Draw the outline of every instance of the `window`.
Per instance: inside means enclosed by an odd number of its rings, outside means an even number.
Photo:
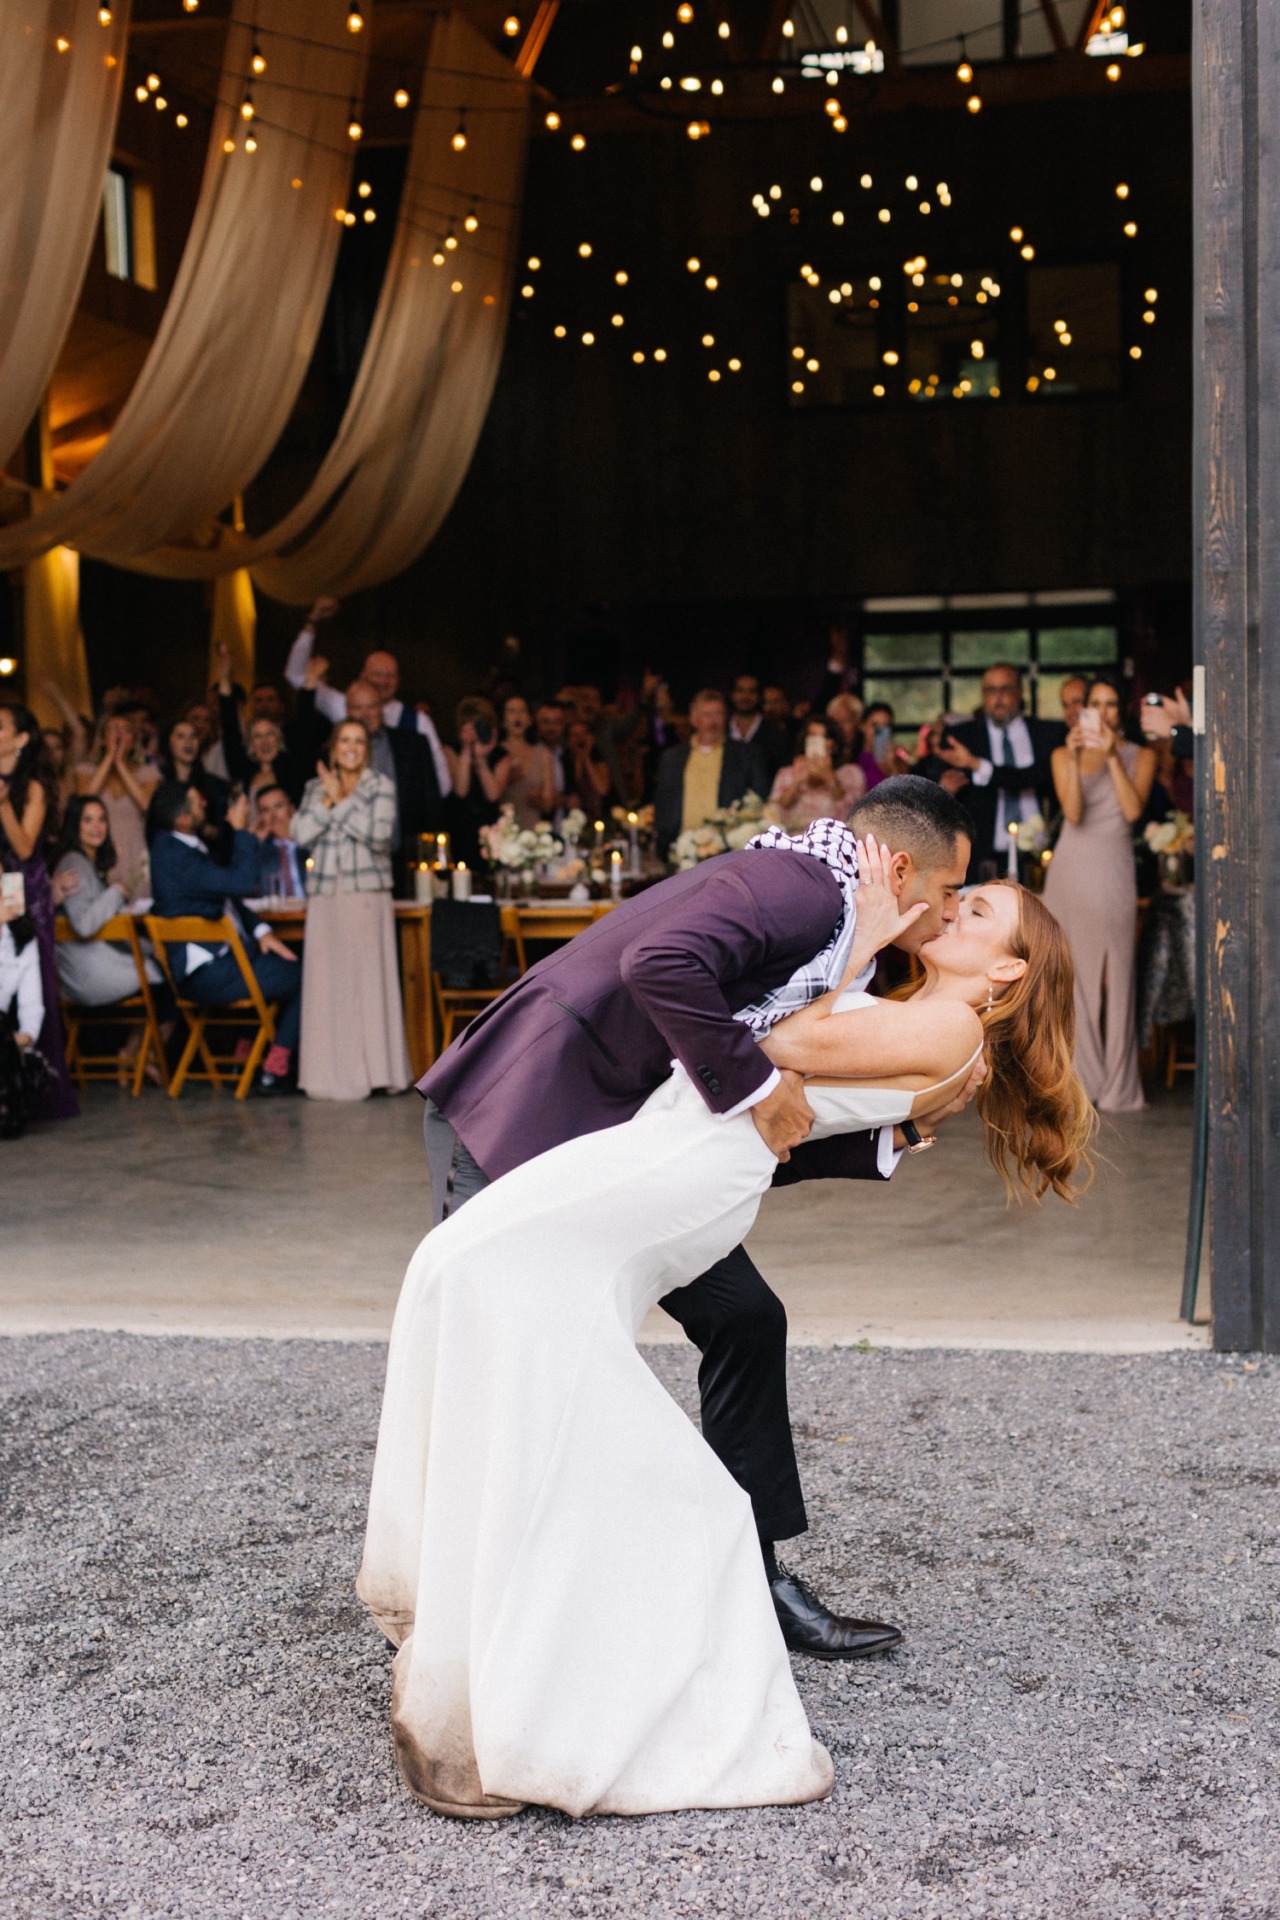
[[[1002,279],[988,266],[956,266],[919,257],[839,280],[809,265],[787,291],[788,354],[786,379],[790,406],[800,408],[889,403],[992,402],[1015,397],[1045,403],[1061,396],[1119,392],[1123,377],[1121,273],[1117,262],[1023,267],[1018,261]]]
[[[1117,665],[1120,638],[1113,594],[1101,591],[1087,594],[1003,594],[939,597],[930,601],[877,599],[862,603],[862,691],[865,702],[886,701],[893,707],[898,732],[905,736],[944,712],[970,713],[981,704],[982,675],[989,666],[1005,661],[1021,668],[1026,676],[1027,711],[1049,719],[1061,717],[1059,690],[1062,681],[1077,672],[1088,674]]]
[[[106,271],[112,277],[132,282],[152,291],[157,287],[153,196],[149,186],[133,177],[120,166],[113,164],[108,170],[104,187],[103,220]]]

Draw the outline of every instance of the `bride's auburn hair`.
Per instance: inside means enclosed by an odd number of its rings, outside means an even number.
[[[1018,895],[1018,928],[1010,947],[1013,955],[1026,961],[1026,971],[987,1009],[980,1009],[988,1071],[976,1100],[985,1127],[988,1156],[1012,1198],[1020,1187],[1038,1200],[1049,1188],[1070,1203],[1091,1183],[1094,1169],[1089,1149],[1099,1122],[1074,1066],[1075,1022],[1074,968],[1064,931],[1038,895],[1011,881],[996,882]]]

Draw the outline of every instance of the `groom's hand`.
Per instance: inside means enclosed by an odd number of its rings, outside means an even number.
[[[804,1080],[801,1074],[783,1068],[780,1084],[764,1099],[751,1108],[752,1117],[765,1143],[781,1162],[790,1159],[790,1149],[802,1143],[810,1132],[815,1116],[804,1094]]]

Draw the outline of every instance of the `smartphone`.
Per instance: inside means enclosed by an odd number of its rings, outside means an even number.
[[[1143,704],[1148,707],[1155,708],[1160,708],[1163,704],[1163,696],[1158,693],[1149,693],[1144,697]]]
[[[7,906],[16,906],[20,915],[26,911],[25,892],[25,875],[19,871],[4,871],[0,876],[0,900]]]
[[[1096,709],[1086,707],[1081,711],[1079,724],[1086,746],[1096,747],[1101,745],[1102,733],[1102,725],[1100,717]]]
[[[485,749],[492,745],[495,737],[494,729],[484,720],[474,723],[474,730],[477,743]]]
[[[805,752],[807,759],[813,762],[826,761],[830,756],[830,743],[824,734],[809,734],[805,740]]]
[[[882,760],[890,750],[893,744],[893,729],[888,726],[882,726],[875,729],[873,737],[873,751],[877,760]]]

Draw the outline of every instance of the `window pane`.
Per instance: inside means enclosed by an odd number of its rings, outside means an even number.
[[[923,271],[912,274],[905,290],[906,379],[908,397],[914,400],[999,398],[998,322],[1000,289],[992,274]]]
[[[981,675],[958,675],[953,673],[950,680],[949,710],[967,715],[971,715],[980,710],[982,705]]]
[[[984,667],[997,662],[1007,662],[1014,665],[1024,665],[1030,662],[1030,633],[1025,630],[1003,631],[955,632],[952,638],[952,662],[955,667],[963,668]]]
[[[105,179],[103,211],[106,271],[113,277],[128,279],[130,275],[129,224],[128,215],[128,186],[124,175],[117,168],[109,168]]]
[[[929,633],[892,634],[866,634],[863,644],[864,669],[901,669],[911,667],[942,667],[942,635]]]
[[[1116,628],[1108,626],[1042,628],[1039,634],[1038,655],[1041,666],[1063,666],[1106,665],[1114,663],[1119,653]]]
[[[1121,320],[1119,268],[1113,263],[1100,265],[1032,268],[1028,273],[1028,389],[1038,393],[1107,391],[1119,388],[1121,364]]]
[[[867,705],[881,701],[888,702],[894,710],[897,732],[902,733],[934,720],[945,706],[942,677],[875,675],[864,678],[863,697]]]
[[[883,385],[878,342],[878,300],[866,277],[830,289],[805,283],[788,287],[788,399],[794,407],[872,402],[876,385]]]

